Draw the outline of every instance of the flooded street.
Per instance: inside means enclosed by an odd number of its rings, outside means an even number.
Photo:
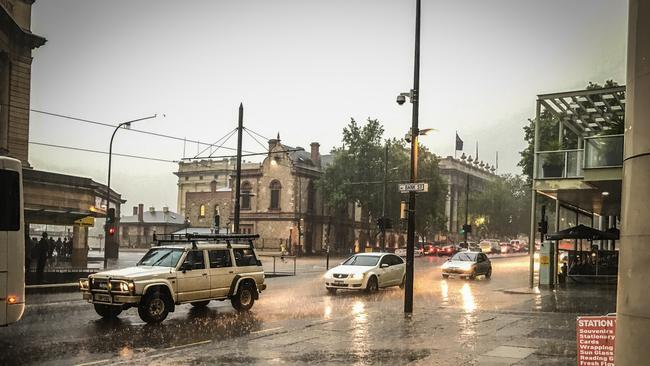
[[[403,313],[403,291],[396,287],[381,290],[375,295],[368,295],[363,292],[340,291],[335,295],[328,295],[322,283],[322,271],[267,279],[268,286],[250,313],[237,313],[228,302],[211,302],[207,308],[194,308],[189,305],[180,305],[161,325],[148,325],[141,321],[135,308],[124,311],[117,320],[109,321],[100,319],[90,305],[82,301],[77,293],[38,295],[39,304],[28,305],[24,319],[18,323],[0,330],[0,345],[5,351],[0,356],[0,363],[77,364],[149,363],[264,364],[364,364],[370,362],[392,364],[403,364],[428,359],[439,350],[447,348],[467,351],[461,358],[465,361],[500,340],[484,332],[510,332],[523,335],[530,331],[525,315],[557,310],[564,303],[556,296],[528,293],[513,293],[509,290],[526,287],[528,258],[520,257],[493,259],[493,277],[489,280],[481,277],[473,281],[456,278],[442,279],[439,267],[447,258],[425,257],[416,259],[415,306],[412,319],[405,319]],[[554,315],[536,326],[549,328],[552,321],[572,330],[572,325]],[[453,358],[438,360],[443,364],[454,364],[457,360]],[[559,336],[571,336],[566,331]]]

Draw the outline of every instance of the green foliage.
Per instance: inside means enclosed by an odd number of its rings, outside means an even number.
[[[336,212],[343,214],[351,203],[359,203],[363,211],[368,214],[368,221],[381,217],[382,211],[385,147],[388,146],[388,158],[386,216],[392,219],[395,228],[399,228],[399,215],[400,201],[407,201],[409,196],[399,193],[396,182],[408,182],[410,175],[410,146],[398,139],[382,140],[384,129],[377,120],[369,119],[362,126],[352,119],[343,130],[342,146],[333,150],[334,160],[326,170],[319,184],[323,191],[326,204]],[[419,236],[431,236],[445,225],[444,208],[446,186],[439,174],[437,157],[421,145],[419,151],[419,181],[429,183],[429,192],[418,194],[417,201],[416,230]]]
[[[518,233],[527,232],[529,223],[530,211],[530,187],[523,176],[506,174],[496,179],[486,183],[482,190],[473,194],[471,206],[474,217],[485,217],[484,231],[491,235],[513,237]]]
[[[552,151],[560,149],[573,149],[577,148],[577,140],[568,133],[564,133],[564,138],[561,145],[558,142],[559,125],[558,127],[559,120],[547,110],[543,109],[538,119],[540,136],[539,140],[540,144],[539,151]],[[522,174],[528,179],[529,185],[532,181],[533,169],[534,143],[534,133],[535,126],[533,120],[529,119],[529,123],[523,127],[524,131],[524,139],[527,143],[527,147],[519,153],[521,158],[518,164],[522,169]],[[623,134],[624,122],[623,118],[614,116],[609,126],[611,128],[602,134]],[[603,86],[596,83],[590,82],[585,89],[595,89],[608,88],[618,86],[618,83],[612,80],[607,80]],[[594,102],[602,100],[598,95],[591,97]]]

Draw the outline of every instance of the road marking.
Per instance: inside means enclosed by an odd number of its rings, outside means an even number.
[[[86,366],[95,365],[103,363],[106,363],[112,361],[109,359],[105,359],[101,360],[90,362],[78,364],[74,365],[76,366]]]
[[[175,346],[162,349],[164,350],[171,350],[183,348],[198,345],[210,343],[213,341],[211,340],[204,340],[206,341],[201,341],[187,344],[183,345]]]
[[[276,330],[283,329],[283,327],[277,327],[275,328],[271,328],[257,331],[251,332],[250,331],[251,336],[253,334],[257,334],[265,332],[268,332]]]

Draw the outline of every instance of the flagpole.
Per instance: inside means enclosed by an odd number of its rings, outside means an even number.
[[[458,139],[457,129],[455,132],[454,149],[454,159],[456,159],[457,155],[457,137]]]

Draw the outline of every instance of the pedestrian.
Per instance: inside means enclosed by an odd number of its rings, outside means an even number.
[[[282,242],[281,241],[280,247],[281,257],[280,257],[282,262],[285,263],[286,261],[284,257],[286,254],[286,245]]]
[[[31,263],[32,253],[31,254],[32,246],[32,242],[28,232],[25,232],[24,244],[25,248],[25,273],[28,273],[31,267]]]
[[[37,279],[39,283],[42,283],[43,278],[43,274],[46,263],[49,247],[49,242],[47,233],[43,231],[42,237],[37,246]]]

